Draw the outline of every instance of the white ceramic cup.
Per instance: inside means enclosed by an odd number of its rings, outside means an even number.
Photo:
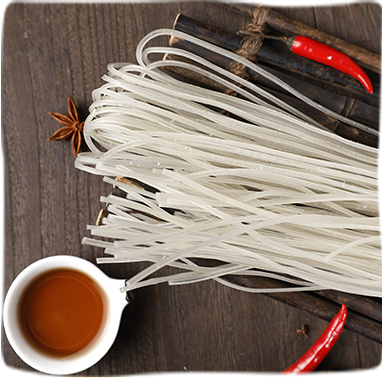
[[[72,256],[60,255],[45,258],[35,262],[22,271],[13,282],[6,296],[3,309],[3,321],[6,335],[10,344],[16,353],[22,360],[33,368],[44,373],[60,375],[71,374],[85,370],[99,361],[108,351],[114,342],[119,328],[122,312],[128,302],[126,295],[119,290],[125,285],[125,280],[113,279],[104,274],[96,265],[84,259]],[[103,290],[106,302],[104,313],[103,323],[92,342],[77,353],[66,357],[50,357],[38,351],[25,338],[20,328],[18,318],[18,303],[21,294],[30,281],[42,273],[55,268],[68,268],[82,272],[88,276]]]

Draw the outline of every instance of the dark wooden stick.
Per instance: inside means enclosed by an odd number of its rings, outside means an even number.
[[[282,14],[271,8],[261,7],[248,4],[232,3],[226,4],[231,8],[247,14],[253,18],[255,12],[265,11],[264,18],[264,24],[283,33],[291,35],[303,35],[314,39],[318,41],[329,45],[341,51],[352,58],[361,65],[377,73],[381,73],[381,58],[379,54],[373,53],[365,49],[308,25],[290,18]]]
[[[354,141],[377,148],[380,140],[375,136],[345,124],[325,114],[301,101],[298,99],[278,90],[262,77],[251,77],[251,80],[257,82],[258,86],[262,87],[270,93],[313,119],[337,134]],[[379,117],[374,118],[371,114],[375,114],[379,111],[374,107],[368,107],[365,103],[359,109],[357,100],[349,102],[348,99],[344,103],[336,101],[329,107],[336,110],[340,110],[339,113],[343,113],[347,110],[347,115],[355,120],[364,121],[362,118],[368,118],[369,122],[363,122],[373,127],[378,127],[373,120],[378,121]],[[164,68],[194,84],[215,90],[225,92],[227,88],[206,77],[187,69],[171,66],[165,66]],[[187,60],[170,55],[166,55],[165,60]],[[310,90],[309,85],[305,85],[305,90]],[[322,98],[330,100],[331,96]],[[371,112],[367,111],[370,108]]]
[[[286,50],[283,43],[278,50],[265,42],[253,58],[266,64],[278,67],[306,77],[316,82],[321,85],[324,83],[341,89],[345,94],[349,93],[364,101],[379,107],[380,89],[380,83],[373,82],[374,94],[369,94],[361,84],[354,78],[346,74],[324,65],[298,56]],[[224,31],[207,24],[205,24],[181,14],[179,14],[176,19],[173,28],[204,40],[231,51],[237,51],[241,49],[243,38],[236,34]],[[173,37],[170,40],[170,44],[183,43],[179,38]]]
[[[315,291],[315,293],[331,300],[340,304],[344,303],[350,308],[379,322],[382,322],[382,300],[377,298],[374,300],[368,297],[364,297],[359,295],[353,295],[332,290],[322,290],[320,291]]]
[[[292,77],[291,76],[267,67],[267,70],[280,78],[302,93],[326,107],[338,113],[365,124],[375,129],[379,129],[379,109],[351,98],[334,93]],[[378,147],[378,138],[342,123],[322,113],[292,96],[287,92],[283,91],[280,87],[269,80],[257,75],[252,71],[247,71],[248,80],[257,81],[258,85],[265,87],[277,97],[288,103],[338,134],[355,141],[375,147]],[[208,25],[203,25],[192,19],[179,15],[174,25],[175,27],[179,27],[189,34],[194,35],[211,42],[221,38],[220,31]],[[230,69],[232,61],[227,57],[220,55],[179,38],[171,38],[170,43],[172,46],[182,48],[194,53],[226,69]],[[199,84],[210,88],[222,91],[226,90],[205,77],[196,74],[189,70],[178,68],[167,68]],[[228,41],[224,43],[229,46],[234,46],[233,41],[228,33],[223,32],[222,39]],[[219,36],[214,36],[213,29],[217,32]],[[167,59],[181,59],[167,56]]]
[[[329,321],[336,315],[340,308],[339,302],[342,303],[342,297],[343,293],[339,293],[334,291],[331,300],[327,300],[321,296],[308,292],[268,293],[262,294],[309,313],[324,320]],[[350,301],[346,304],[349,310],[345,328],[380,343],[382,342],[382,327],[381,322],[377,321],[354,310]],[[286,284],[262,277],[228,276],[224,278],[229,282],[242,286],[257,288],[274,288],[287,286]],[[360,302],[357,307],[359,311],[363,307],[364,303]],[[381,304],[377,304],[377,312],[381,311]]]

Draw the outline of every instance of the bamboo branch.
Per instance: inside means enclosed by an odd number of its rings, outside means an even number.
[[[241,12],[247,14],[252,17],[257,13],[264,11],[263,23],[269,27],[289,35],[301,35],[306,36],[333,47],[341,51],[350,57],[362,66],[380,74],[381,70],[381,57],[379,54],[373,53],[365,49],[308,25],[288,17],[271,8],[269,8],[247,4],[233,3],[227,4],[230,8]]]
[[[343,96],[308,83],[276,70],[267,66],[267,70],[307,96],[324,106],[338,113],[377,129],[379,128],[379,109],[349,97]],[[271,93],[309,116],[336,133],[352,140],[375,147],[378,147],[378,138],[342,123],[322,113],[292,96],[270,81],[248,69],[246,73],[248,80],[257,82],[257,85],[264,87]],[[179,30],[230,49],[235,49],[235,38],[231,38],[231,34],[201,23],[179,14],[173,27]],[[181,48],[194,53],[223,68],[230,70],[232,61],[224,56],[219,55],[179,38],[172,37],[169,43],[174,47]],[[219,86],[207,78],[196,74],[190,70],[172,67],[167,68],[200,85],[224,92],[226,88]],[[173,59],[182,60],[178,57],[166,56],[166,59]]]
[[[377,107],[379,106],[380,90],[380,83],[373,82],[374,91],[373,95],[368,93],[358,80],[346,74],[324,65],[298,56],[286,50],[285,43],[281,44],[278,50],[264,42],[255,56],[247,56],[248,60],[253,60],[301,75],[320,84],[326,83],[354,96]],[[205,24],[181,14],[179,14],[176,19],[173,28],[177,30],[202,39],[221,47],[231,51],[241,51],[243,46],[242,44],[244,40],[240,35],[224,31],[209,25]],[[181,46],[183,42],[180,38],[171,37],[170,44],[177,44]]]

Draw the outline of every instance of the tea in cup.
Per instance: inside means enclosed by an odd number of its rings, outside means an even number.
[[[13,282],[6,296],[3,311],[3,321],[6,335],[13,349],[22,360],[36,370],[50,374],[72,374],[86,369],[98,362],[108,351],[112,345],[118,332],[122,311],[128,303],[126,294],[119,289],[125,285],[125,280],[110,278],[91,262],[77,257],[60,255],[45,258],[30,265],[19,274]]]

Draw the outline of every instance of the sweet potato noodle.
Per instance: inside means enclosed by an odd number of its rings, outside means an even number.
[[[183,284],[212,279],[237,289],[253,292],[288,291],[331,289],[363,295],[381,297],[381,254],[377,173],[378,153],[377,149],[345,139],[325,129],[301,113],[256,86],[190,53],[170,47],[145,47],[148,41],[159,36],[174,34],[248,65],[306,101],[300,94],[244,58],[174,30],[160,30],[148,34],[137,47],[137,64],[120,63],[110,64],[102,86],[94,91],[90,114],[84,126],[84,135],[91,152],[80,153],[75,163],[77,168],[103,177],[106,182],[119,187],[126,195],[101,197],[101,203],[107,203],[108,215],[99,226],[88,226],[92,236],[83,238],[83,243],[103,248],[107,257],[98,258],[98,263],[147,262],[147,266],[128,280],[122,291],[159,283]],[[177,80],[160,67],[175,65],[196,71],[238,92],[238,98]],[[290,286],[275,289],[240,287],[221,278],[227,274],[265,276],[284,281]],[[154,53],[181,55],[199,65],[174,60],[149,60],[149,55]],[[165,266],[175,267],[162,275],[150,276]],[[368,127],[347,119],[349,124],[371,132]],[[139,183],[135,186],[115,178],[124,177]]]

